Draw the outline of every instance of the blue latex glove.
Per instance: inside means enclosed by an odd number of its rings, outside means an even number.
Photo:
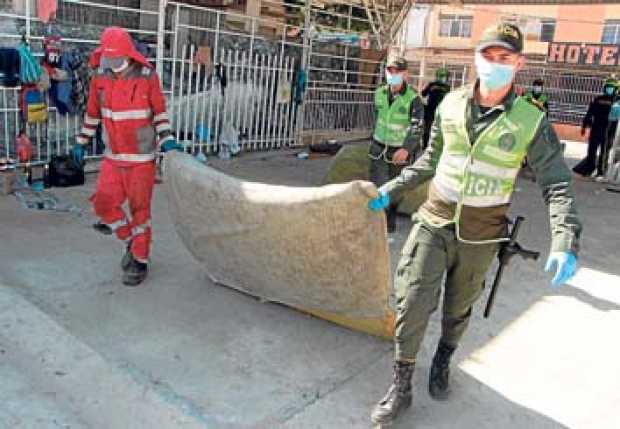
[[[390,205],[390,198],[388,194],[382,191],[379,191],[379,197],[372,199],[368,202],[368,207],[371,211],[376,212],[382,211]]]
[[[163,152],[168,152],[174,150],[182,152],[184,151],[184,147],[176,142],[176,140],[172,139],[170,139],[166,141],[160,146],[160,151]]]
[[[84,164],[84,160],[86,151],[83,145],[79,144],[75,144],[71,149],[70,154],[73,160],[76,164],[76,165],[81,166]]]
[[[551,282],[552,286],[557,287],[562,285],[572,278],[576,271],[577,263],[577,259],[574,253],[570,251],[566,251],[564,252],[552,252],[549,257],[545,266],[545,271],[548,272],[552,270],[556,267],[556,272]]]

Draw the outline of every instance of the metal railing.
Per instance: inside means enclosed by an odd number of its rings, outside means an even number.
[[[517,74],[517,84],[526,90],[531,90],[533,81],[538,78],[544,80],[544,92],[549,96],[549,117],[552,122],[580,125],[591,101],[598,95],[602,95],[603,83],[610,74],[598,71],[580,72],[573,69],[563,68],[552,68],[541,65],[531,65]]]
[[[57,22],[44,25],[37,17],[35,0],[16,3],[0,3],[0,44],[14,47],[24,35],[31,44],[36,55],[42,55],[41,41],[45,35],[54,32],[62,35],[65,46],[87,52],[96,46],[104,26],[116,25],[124,28],[149,48],[149,59],[156,64],[170,108],[177,136],[195,149],[216,150],[224,128],[231,124],[239,135],[243,146],[250,150],[304,144],[306,136],[326,131],[372,130],[374,119],[372,93],[383,80],[382,57],[375,51],[362,49],[356,45],[313,36],[314,30],[353,33],[371,24],[368,18],[359,14],[363,7],[345,2],[334,10],[325,10],[313,2],[286,2],[278,0],[265,0],[266,7],[282,7],[286,13],[281,16],[250,16],[244,11],[225,10],[174,2],[139,2],[134,0],[59,0]],[[573,69],[551,68],[535,62],[518,74],[517,83],[528,90],[534,78],[541,77],[545,80],[545,90],[550,97],[550,117],[552,121],[579,124],[592,97],[600,93],[605,74],[594,71],[580,73]],[[28,133],[36,147],[35,159],[45,160],[53,153],[67,153],[80,126],[81,115],[63,116],[51,106],[48,124],[28,126]],[[417,90],[433,79],[436,68],[446,66],[450,71],[450,84],[457,87],[473,79],[472,57],[437,58],[428,56],[410,60],[410,82]],[[17,88],[0,88],[0,155],[14,155],[15,136],[20,127]],[[302,103],[278,103],[276,93],[283,86],[294,88],[299,70],[307,71],[307,90]],[[231,85],[221,97],[221,84],[214,72],[217,63],[222,70],[231,70]],[[209,46],[211,64],[193,65],[195,51],[202,46]],[[209,129],[208,138],[196,133],[196,126]],[[198,99],[206,110],[192,110],[193,102]],[[98,143],[92,142],[91,155],[99,153]],[[255,71],[262,76],[258,81],[247,74]],[[277,81],[268,83],[268,76]]]
[[[210,74],[208,65],[195,63],[195,48],[184,45],[181,50],[183,58],[190,58],[174,64],[181,69],[173,73],[171,85],[172,89],[169,108],[178,141],[190,146],[192,153],[199,151],[214,152],[222,140],[238,138],[240,147],[247,150],[263,150],[294,145],[296,140],[296,113],[297,107],[292,98],[292,85],[295,63],[293,58],[255,54],[251,56],[246,52],[222,50],[215,55],[216,60],[215,71]]]
[[[540,78],[544,81],[544,92],[549,96],[549,118],[551,122],[580,125],[587,110],[589,103],[598,95],[602,94],[603,83],[610,73],[594,70],[578,70],[574,68],[551,66],[544,63],[531,61],[527,63],[526,67],[517,73],[516,82],[517,87],[526,92],[532,89],[533,80]],[[472,81],[476,78],[473,57],[460,56],[452,58],[446,57],[439,61],[428,58],[417,58],[410,67],[411,81],[414,87],[423,88],[425,84],[435,79],[435,71],[442,66],[450,71],[450,83],[453,89]]]
[[[101,31],[106,27],[115,25],[124,28],[136,39],[146,41],[153,48],[158,37],[157,22],[158,11],[140,9],[139,1],[131,0],[102,0],[96,1],[58,0],[57,21],[45,24],[38,18],[35,0],[0,5],[0,45],[7,47],[15,47],[24,39],[28,41],[35,58],[41,58],[43,54],[42,41],[46,35],[61,35],[64,49],[81,51],[87,59],[88,53],[98,45]],[[20,120],[19,96],[20,86],[9,88],[0,85],[0,156],[16,157],[15,139],[20,130],[25,130],[33,145],[33,161],[47,162],[52,155],[67,154],[81,126],[83,113],[79,110],[74,114],[60,114],[47,97],[48,111],[48,122],[29,125]],[[102,153],[101,143],[94,138],[89,150],[90,157],[95,157]]]
[[[276,138],[271,144],[261,141],[261,134],[251,136],[243,124],[240,131],[246,146],[252,149],[303,144],[305,136],[330,127],[334,131],[355,128],[371,129],[372,125],[368,94],[373,91],[380,79],[381,61],[363,58],[363,53],[359,47],[332,42],[328,43],[310,39],[304,36],[304,28],[283,21],[173,2],[169,2],[167,10],[163,45],[170,47],[161,61],[164,89],[174,105],[184,104],[182,97],[186,97],[187,85],[182,89],[180,85],[188,80],[185,76],[182,80],[179,75],[183,62],[190,61],[198,47],[207,46],[217,55],[213,55],[213,66],[217,65],[221,51],[230,51],[244,59],[265,57],[265,61],[277,56],[279,62],[286,58],[290,58],[290,85],[294,89],[299,70],[307,70],[307,88],[303,103],[293,102],[282,118],[278,115],[265,119],[271,122],[264,127],[269,130],[286,129],[286,142],[281,142],[280,136],[267,133],[268,138]],[[217,124],[222,120],[210,117],[209,122]],[[189,41],[189,47],[183,47]]]
[[[319,130],[372,129],[372,92],[381,79],[381,59],[365,58],[366,52],[358,46],[336,41],[320,41],[311,37],[311,31],[343,31],[352,34],[368,25],[368,19],[359,15],[362,7],[344,3],[336,10],[325,10],[313,3],[299,4],[270,0],[265,5],[285,8],[287,13],[281,17],[249,16],[245,13],[192,5],[173,1],[144,3],[136,0],[59,0],[57,18],[54,23],[43,24],[37,16],[36,0],[26,0],[17,7],[15,2],[0,8],[0,45],[15,47],[24,36],[28,40],[35,55],[42,56],[42,39],[49,34],[61,35],[66,49],[78,49],[86,55],[96,46],[102,29],[113,25],[122,27],[149,49],[148,58],[157,66],[177,137],[195,149],[216,150],[225,130],[232,126],[246,149],[255,150],[303,144],[305,136]],[[35,159],[44,161],[54,154],[67,154],[81,125],[82,114],[63,116],[51,105],[48,123],[25,127],[35,147]],[[18,88],[0,88],[0,155],[15,156],[15,136],[23,126],[19,119]],[[294,89],[299,70],[307,70],[307,89],[304,102],[283,102],[281,93]],[[194,54],[200,46],[209,46],[211,64],[194,64]],[[228,73],[229,83],[225,89],[215,72],[217,64]],[[89,152],[94,157],[101,152],[101,145],[95,138]],[[210,131],[196,133],[197,128]],[[200,110],[193,107],[198,100]],[[297,18],[291,19],[291,10]]]
[[[307,91],[305,101],[304,124],[309,133],[316,133],[326,130],[331,130],[343,132],[360,131],[366,130],[370,131],[374,123],[375,114],[374,103],[374,91],[347,88],[343,85],[330,88],[326,87],[310,87]]]

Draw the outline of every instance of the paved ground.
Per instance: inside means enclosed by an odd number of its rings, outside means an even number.
[[[383,394],[389,380],[391,344],[353,332],[281,306],[268,304],[211,283],[179,241],[168,217],[165,187],[158,187],[154,203],[155,240],[150,278],[143,288],[129,289],[121,286],[118,263],[123,250],[120,243],[91,231],[87,201],[94,177],[84,188],[54,190],[55,194],[84,208],[84,215],[25,210],[13,197],[0,197],[0,381],[0,428],[367,428],[370,407]],[[559,290],[551,289],[542,268],[548,247],[548,220],[537,187],[521,180],[512,212],[527,215],[521,244],[543,251],[543,260],[535,263],[518,262],[508,271],[491,319],[481,320],[481,305],[477,307],[470,331],[455,358],[453,399],[443,404],[431,401],[425,390],[429,361],[438,333],[438,316],[433,317],[415,377],[415,403],[396,428],[618,428],[620,401],[620,346],[616,338],[620,319],[620,273],[617,258],[620,231],[617,226],[620,195],[605,192],[600,184],[579,182],[576,186],[585,226],[580,272],[572,285]],[[211,162],[220,169],[248,179],[295,185],[319,184],[329,160],[300,160],[286,154],[245,156],[227,163]],[[408,230],[408,220],[400,219],[400,232],[392,246],[393,264]],[[569,156],[579,156],[584,147],[570,145]]]

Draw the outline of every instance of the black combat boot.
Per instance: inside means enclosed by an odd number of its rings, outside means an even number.
[[[137,286],[142,283],[147,276],[148,272],[148,265],[136,260],[130,252],[130,260],[127,267],[124,271],[122,279],[123,284],[127,286]]]
[[[411,381],[414,368],[414,363],[402,362],[396,361],[394,364],[394,374],[393,382],[384,398],[375,406],[371,414],[371,419],[373,423],[387,425],[391,423],[397,418],[399,414],[410,406],[412,401],[411,385]]]
[[[432,398],[439,400],[446,400],[450,394],[449,381],[449,366],[451,357],[455,350],[455,347],[440,342],[437,350],[432,362],[429,378],[429,392]]]

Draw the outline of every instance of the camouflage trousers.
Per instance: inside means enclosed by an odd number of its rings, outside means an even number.
[[[441,341],[456,348],[467,327],[472,311],[472,307],[481,294],[486,274],[499,248],[498,244],[469,244],[457,241],[454,224],[436,228],[423,221],[418,215],[414,215],[412,229],[407,241],[403,248],[395,276],[395,287],[397,316],[395,330],[395,360],[413,362],[421,345],[430,316],[437,309],[445,275]]]

